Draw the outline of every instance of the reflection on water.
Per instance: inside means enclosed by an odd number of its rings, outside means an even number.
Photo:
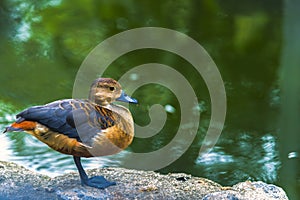
[[[236,137],[236,139],[232,140],[227,139],[220,142],[218,146],[215,146],[211,152],[198,158],[195,162],[198,167],[205,171],[205,174],[210,175],[207,177],[214,177],[213,180],[222,180],[222,183],[229,185],[236,184],[236,179],[245,180],[260,180],[268,182],[275,182],[277,179],[277,174],[280,164],[275,137],[271,134],[266,134],[260,137],[252,138],[251,133],[243,133]],[[231,148],[231,152],[227,151]]]

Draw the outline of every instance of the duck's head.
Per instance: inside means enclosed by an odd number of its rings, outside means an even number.
[[[99,78],[95,80],[91,86],[89,95],[89,99],[100,105],[104,106],[109,104],[115,101],[121,101],[131,103],[137,103],[139,102],[135,99],[129,96],[122,90],[121,86],[118,82],[113,79],[109,78]]]

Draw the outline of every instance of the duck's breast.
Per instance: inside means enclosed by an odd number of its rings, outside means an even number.
[[[125,108],[121,106],[115,105],[107,107],[96,106],[96,110],[101,116],[105,116],[109,118],[108,126],[104,127],[101,132],[94,136],[92,140],[93,141],[92,145],[92,151],[91,149],[92,154],[98,156],[115,154],[123,150],[130,145],[133,139],[134,135],[133,124],[133,120],[131,115],[129,111]],[[119,111],[122,110],[122,112]]]

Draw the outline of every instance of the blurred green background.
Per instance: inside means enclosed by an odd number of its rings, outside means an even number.
[[[201,114],[201,127],[191,147],[175,162],[159,171],[163,173],[174,172],[184,172],[211,179],[224,185],[232,185],[238,182],[248,180],[260,180],[280,185],[287,191],[291,199],[297,197],[299,190],[299,151],[300,147],[299,134],[299,84],[300,65],[299,58],[300,46],[297,40],[297,30],[292,30],[299,17],[295,8],[300,8],[298,2],[292,0],[288,3],[278,0],[255,1],[247,0],[240,2],[229,0],[188,0],[144,1],[88,0],[84,1],[48,0],[35,1],[23,0],[0,0],[0,64],[0,126],[1,130],[14,120],[14,115],[29,106],[47,103],[54,100],[72,97],[72,87],[78,69],[84,59],[95,46],[110,36],[129,29],[148,26],[169,28],[186,34],[194,39],[205,48],[217,65],[224,81],[227,95],[227,116],[223,132],[217,144],[209,154],[199,158],[198,153],[210,119],[210,97],[202,78],[194,72],[190,64],[176,55],[159,50],[141,50],[129,53],[117,59],[107,71],[105,75],[117,79],[126,71],[137,65],[151,62],[162,63],[173,67],[186,76],[198,95],[198,110]],[[85,160],[86,167],[121,166],[126,160],[126,151],[146,152],[163,147],[170,141],[176,132],[180,116],[178,102],[172,92],[161,86],[149,84],[136,91],[133,96],[141,101],[139,107],[130,107],[136,123],[143,126],[149,123],[148,111],[151,105],[158,103],[172,108],[167,114],[167,124],[156,136],[145,139],[135,139],[132,145],[125,151],[114,156]],[[57,175],[76,168],[71,157],[55,152],[25,133],[0,135],[2,145],[0,159],[17,162],[28,168],[50,175]],[[297,156],[288,158],[290,152]]]

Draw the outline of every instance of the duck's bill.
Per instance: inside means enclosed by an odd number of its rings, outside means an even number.
[[[122,92],[120,97],[115,100],[124,102],[137,104],[139,102],[137,100],[129,96],[123,91]]]

